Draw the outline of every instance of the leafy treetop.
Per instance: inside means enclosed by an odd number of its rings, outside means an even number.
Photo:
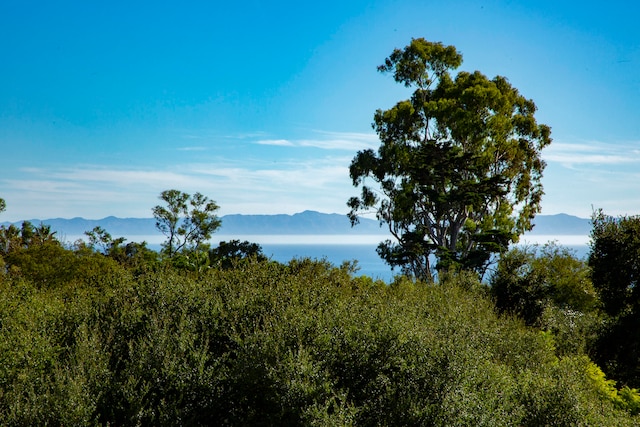
[[[396,81],[415,89],[410,99],[400,101],[389,110],[376,110],[373,126],[382,142],[377,152],[370,149],[358,152],[350,165],[350,175],[354,186],[361,187],[361,194],[348,202],[352,224],[357,224],[359,214],[374,211],[381,223],[387,224],[394,241],[388,240],[379,245],[378,252],[391,266],[400,266],[405,272],[428,280],[432,279],[431,255],[438,257],[437,268],[461,267],[484,273],[494,253],[502,252],[525,231],[532,228],[531,220],[539,210],[543,192],[541,178],[545,164],[540,155],[542,149],[550,143],[550,127],[536,123],[534,116],[536,105],[525,98],[503,77],[488,78],[480,72],[460,72],[453,77],[450,73],[462,64],[462,55],[453,47],[421,39],[412,40],[404,49],[396,49],[377,70],[392,74]],[[377,188],[369,186],[367,179],[373,179]]]
[[[211,238],[212,233],[220,227],[221,221],[214,213],[220,208],[216,203],[200,193],[196,193],[192,196],[178,190],[166,190],[161,193],[160,198],[166,205],[158,205],[153,208],[153,214],[156,221],[156,227],[167,236],[167,240],[163,245],[164,252],[170,257],[185,249],[198,251],[202,250],[203,243]]]

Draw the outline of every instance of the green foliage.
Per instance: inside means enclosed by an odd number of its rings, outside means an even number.
[[[0,213],[4,212],[6,209],[6,203],[4,199],[0,198]]]
[[[592,280],[601,297],[606,312],[612,316],[616,316],[640,308],[640,217],[625,217],[615,218],[605,215],[601,210],[593,215],[592,222],[593,226],[591,234],[592,244],[589,259],[589,264],[592,269]]]
[[[630,387],[640,387],[640,317],[635,310],[624,315],[607,319],[594,345],[593,352],[594,361],[605,370],[608,376]]]
[[[518,319],[498,317],[482,286],[469,275],[448,274],[436,288],[400,276],[390,285],[352,276],[352,266],[333,267],[325,261],[296,259],[285,265],[271,262],[238,264],[233,270],[210,269],[198,277],[167,269],[134,275],[111,259],[93,251],[69,251],[69,262],[82,264],[68,280],[45,286],[41,274],[0,274],[0,418],[4,425],[425,425],[443,426],[636,425],[631,402],[625,406],[598,391],[602,388],[587,375],[588,360],[583,356],[555,357],[553,336],[526,328]],[[624,401],[635,402],[635,390],[618,390]]]
[[[639,289],[640,271],[640,216],[614,218],[606,215],[600,210],[593,214],[592,242],[589,263],[592,270],[592,281],[602,300],[604,309],[609,317],[595,345],[594,358],[609,376],[632,387],[640,387],[640,293]]]
[[[490,293],[499,311],[516,314],[528,324],[533,325],[553,334],[557,355],[590,354],[602,330],[603,318],[599,309],[600,305],[598,296],[590,280],[590,270],[584,261],[576,258],[573,252],[554,243],[549,243],[541,247],[536,246],[515,248],[501,256],[496,270],[490,279]]]
[[[101,275],[109,276],[120,270],[114,261],[96,253],[85,251],[74,251],[67,249],[56,243],[46,243],[16,250],[6,255],[4,259],[8,273],[11,277],[22,278],[30,282],[35,286],[43,289],[60,288],[70,283],[90,281]]]
[[[545,165],[540,156],[541,150],[551,142],[549,127],[535,123],[535,103],[525,98],[502,77],[488,78],[479,72],[459,72],[455,77],[449,73],[461,65],[462,57],[453,47],[414,38],[403,50],[396,49],[378,70],[392,73],[395,81],[415,89],[410,99],[399,102],[389,110],[379,110],[375,113],[374,126],[382,143],[378,151],[368,150],[358,152],[349,168],[354,186],[361,186],[361,196],[349,199],[351,224],[357,223],[359,213],[374,210],[381,223],[386,223],[393,238],[380,244],[378,254],[392,266],[400,266],[405,273],[428,280],[432,278],[431,255],[437,256],[439,271],[454,268],[470,269],[483,274],[493,254],[502,252],[525,231],[531,229],[531,220],[539,210],[542,193],[541,177]],[[377,182],[379,191],[367,185],[366,178]],[[519,213],[513,216],[515,205]]]
[[[170,260],[170,265],[175,268],[192,272],[199,274],[201,273],[209,267],[209,257],[206,251],[200,250],[182,250],[181,252],[173,256]]]
[[[52,232],[50,225],[41,224],[36,227],[29,221],[24,221],[19,229],[12,224],[7,227],[0,227],[0,254],[6,255],[14,251],[35,246],[39,246],[47,244],[60,245],[60,243],[55,237],[56,232]]]
[[[499,310],[516,313],[530,325],[538,324],[546,308],[551,305],[568,313],[574,312],[587,313],[594,311],[600,302],[590,279],[590,271],[585,262],[576,258],[570,250],[552,243],[540,247],[536,246],[531,247],[515,248],[501,256],[496,270],[490,279],[491,293]]]
[[[607,380],[603,371],[595,363],[587,362],[587,374],[593,383],[597,391],[606,399],[610,401],[620,408],[628,411],[633,414],[640,414],[640,394],[637,389],[631,388],[625,386],[618,390],[615,386],[615,380]]]
[[[576,354],[592,354],[595,344],[598,340],[598,336],[602,332],[603,318],[602,314],[597,310],[585,312],[565,308],[561,308],[553,304],[548,304],[537,322],[539,327],[552,333],[554,337],[556,345],[556,354],[562,356]]]
[[[12,224],[7,227],[4,226],[0,227],[0,253],[5,255],[15,249],[23,246],[21,237],[20,230]]]
[[[94,249],[98,250],[104,254],[107,254],[111,251],[123,244],[126,239],[122,237],[114,239],[106,230],[99,226],[95,226],[91,231],[87,231],[84,233],[88,238],[89,242],[89,246]]]
[[[89,240],[89,248],[96,250],[123,265],[133,269],[138,272],[142,272],[148,269],[153,268],[158,264],[158,253],[148,248],[146,242],[132,242],[125,244],[126,239],[124,237],[114,238],[105,230],[101,227],[97,226],[92,230],[85,233]]]
[[[217,266],[223,269],[227,269],[232,268],[242,261],[252,259],[260,262],[268,260],[263,253],[260,244],[253,243],[246,241],[232,240],[228,242],[221,241],[216,249],[214,248],[209,251],[210,266]]]
[[[167,236],[167,240],[163,245],[163,250],[170,259],[182,250],[199,252],[205,249],[203,245],[220,226],[221,222],[215,214],[219,207],[216,203],[199,193],[192,195],[176,190],[164,190],[159,197],[167,206],[158,205],[152,209],[156,223],[156,227]]]

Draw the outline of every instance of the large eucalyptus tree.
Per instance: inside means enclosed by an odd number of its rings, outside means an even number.
[[[359,215],[374,211],[382,224],[386,224],[394,239],[381,242],[377,251],[390,266],[400,266],[404,272],[428,280],[432,279],[433,267],[440,269],[454,267],[471,269],[483,274],[493,255],[503,251],[524,232],[532,228],[532,220],[539,210],[543,192],[541,178],[545,164],[540,151],[551,142],[549,127],[535,122],[535,102],[524,97],[503,77],[488,78],[478,71],[450,74],[462,64],[462,57],[455,47],[414,38],[404,49],[396,49],[377,70],[393,75],[395,81],[413,89],[412,96],[389,109],[376,111],[373,126],[382,142],[377,152],[370,149],[358,152],[350,165],[350,175],[354,186],[361,187],[361,194],[348,202],[352,224],[357,224]],[[437,257],[436,265],[432,266],[430,257]]]

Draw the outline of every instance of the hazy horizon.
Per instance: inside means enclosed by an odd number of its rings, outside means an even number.
[[[36,221],[59,220],[71,220],[78,219],[90,221],[98,221],[113,218],[123,220],[146,220],[153,219],[152,215],[141,217],[120,217],[112,215],[103,217],[89,218],[80,216],[66,217],[33,218],[25,218],[14,221],[4,220],[0,221],[0,224],[5,223],[13,223],[25,221]],[[283,216],[281,215],[291,216],[298,215],[307,212],[311,212],[326,215],[338,215],[347,217],[347,215],[343,213],[333,212],[324,212],[312,210],[307,210],[303,211],[290,213],[254,213],[250,214],[236,213],[229,213],[222,215],[218,215],[219,217],[232,216]],[[558,213],[552,214],[539,214],[535,217],[549,217],[566,215],[568,216],[586,220],[590,219],[590,217],[582,217],[562,212]],[[374,216],[362,216],[361,218],[377,221]]]

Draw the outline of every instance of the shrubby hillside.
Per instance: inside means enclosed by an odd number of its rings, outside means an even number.
[[[84,247],[64,248],[52,241],[6,253],[0,281],[0,415],[3,425],[425,425],[447,426],[638,425],[638,419],[629,405],[597,367],[580,351],[558,353],[554,334],[529,327],[513,316],[498,315],[485,287],[464,272],[443,278],[437,286],[400,278],[390,285],[355,276],[349,263],[337,268],[322,261],[294,260],[286,264],[248,259],[235,262],[228,268],[211,268],[199,272],[156,261],[122,262]]]

